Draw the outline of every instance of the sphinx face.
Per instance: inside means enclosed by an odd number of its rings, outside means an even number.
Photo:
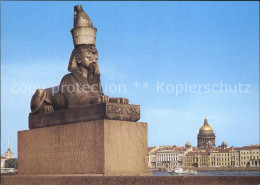
[[[81,66],[89,70],[91,70],[94,66],[94,70],[97,64],[98,57],[97,52],[97,50],[93,47],[94,48],[83,49],[82,51],[81,62]]]

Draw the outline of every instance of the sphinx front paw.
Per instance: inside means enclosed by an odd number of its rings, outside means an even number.
[[[109,96],[102,96],[104,95],[98,97],[98,103],[104,103],[109,102],[110,99]]]
[[[114,103],[128,104],[129,102],[129,100],[125,98],[110,98],[109,102]]]
[[[120,98],[120,103],[124,104],[128,104],[129,102],[129,100],[125,98]]]

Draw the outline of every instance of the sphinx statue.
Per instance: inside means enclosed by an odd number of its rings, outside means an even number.
[[[49,112],[53,112],[58,110],[67,109],[93,104],[110,102],[113,103],[127,104],[129,103],[128,99],[122,98],[111,98],[103,94],[100,78],[100,72],[98,66],[98,53],[96,47],[95,49],[96,33],[97,29],[93,27],[92,23],[90,19],[87,14],[83,10],[81,5],[74,6],[74,27],[71,31],[73,37],[74,47],[69,61],[68,70],[70,73],[65,75],[62,79],[59,86],[52,87],[47,89],[37,89],[31,100],[31,114],[45,113]]]

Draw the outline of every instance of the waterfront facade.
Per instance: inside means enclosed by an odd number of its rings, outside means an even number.
[[[162,147],[160,150],[156,151],[156,168],[161,168],[165,169],[177,167],[178,165],[178,151],[174,150],[172,146],[164,146],[166,147]]]
[[[192,150],[192,148],[188,143],[188,146],[186,142],[186,144],[184,147],[172,146],[162,146],[152,147],[148,147],[147,152],[148,164],[148,168],[167,169],[171,169],[175,167],[184,167],[184,157],[186,153]]]
[[[233,147],[231,148],[217,148],[210,151],[210,167],[239,167],[239,151],[233,148]]]
[[[188,152],[185,156],[185,160],[184,167],[189,167],[187,168],[194,167],[209,167],[209,153],[206,151],[190,151],[192,152]]]
[[[223,141],[220,147],[213,147],[205,149],[201,149],[194,147],[187,148],[187,147],[168,146],[158,147],[153,147],[153,152],[149,154],[151,163],[149,167],[152,168],[167,169],[176,167],[193,168],[195,167],[204,168],[233,167],[260,167],[260,145],[253,145],[241,147],[233,147],[227,148],[227,144]]]
[[[249,145],[244,147],[238,148],[240,156],[240,166],[243,167],[260,167],[260,146],[255,146]]]
[[[198,167],[204,168],[210,167],[214,168],[223,167],[260,167],[260,145],[252,145],[241,147],[232,147],[228,148],[227,144],[224,140],[220,146],[216,147],[215,140],[216,137],[212,127],[208,122],[208,120],[205,116],[204,123],[200,128],[199,133],[197,139],[197,148],[191,146],[190,142],[187,142],[184,147],[168,146],[148,147],[148,164],[149,168],[153,168],[166,169],[177,167],[185,167],[189,168]]]

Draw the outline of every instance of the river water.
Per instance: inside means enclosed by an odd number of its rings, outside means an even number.
[[[194,175],[199,176],[260,176],[260,171],[198,171],[196,175],[195,173]],[[180,174],[172,175],[167,172],[152,172],[153,176],[191,176],[189,175]]]

